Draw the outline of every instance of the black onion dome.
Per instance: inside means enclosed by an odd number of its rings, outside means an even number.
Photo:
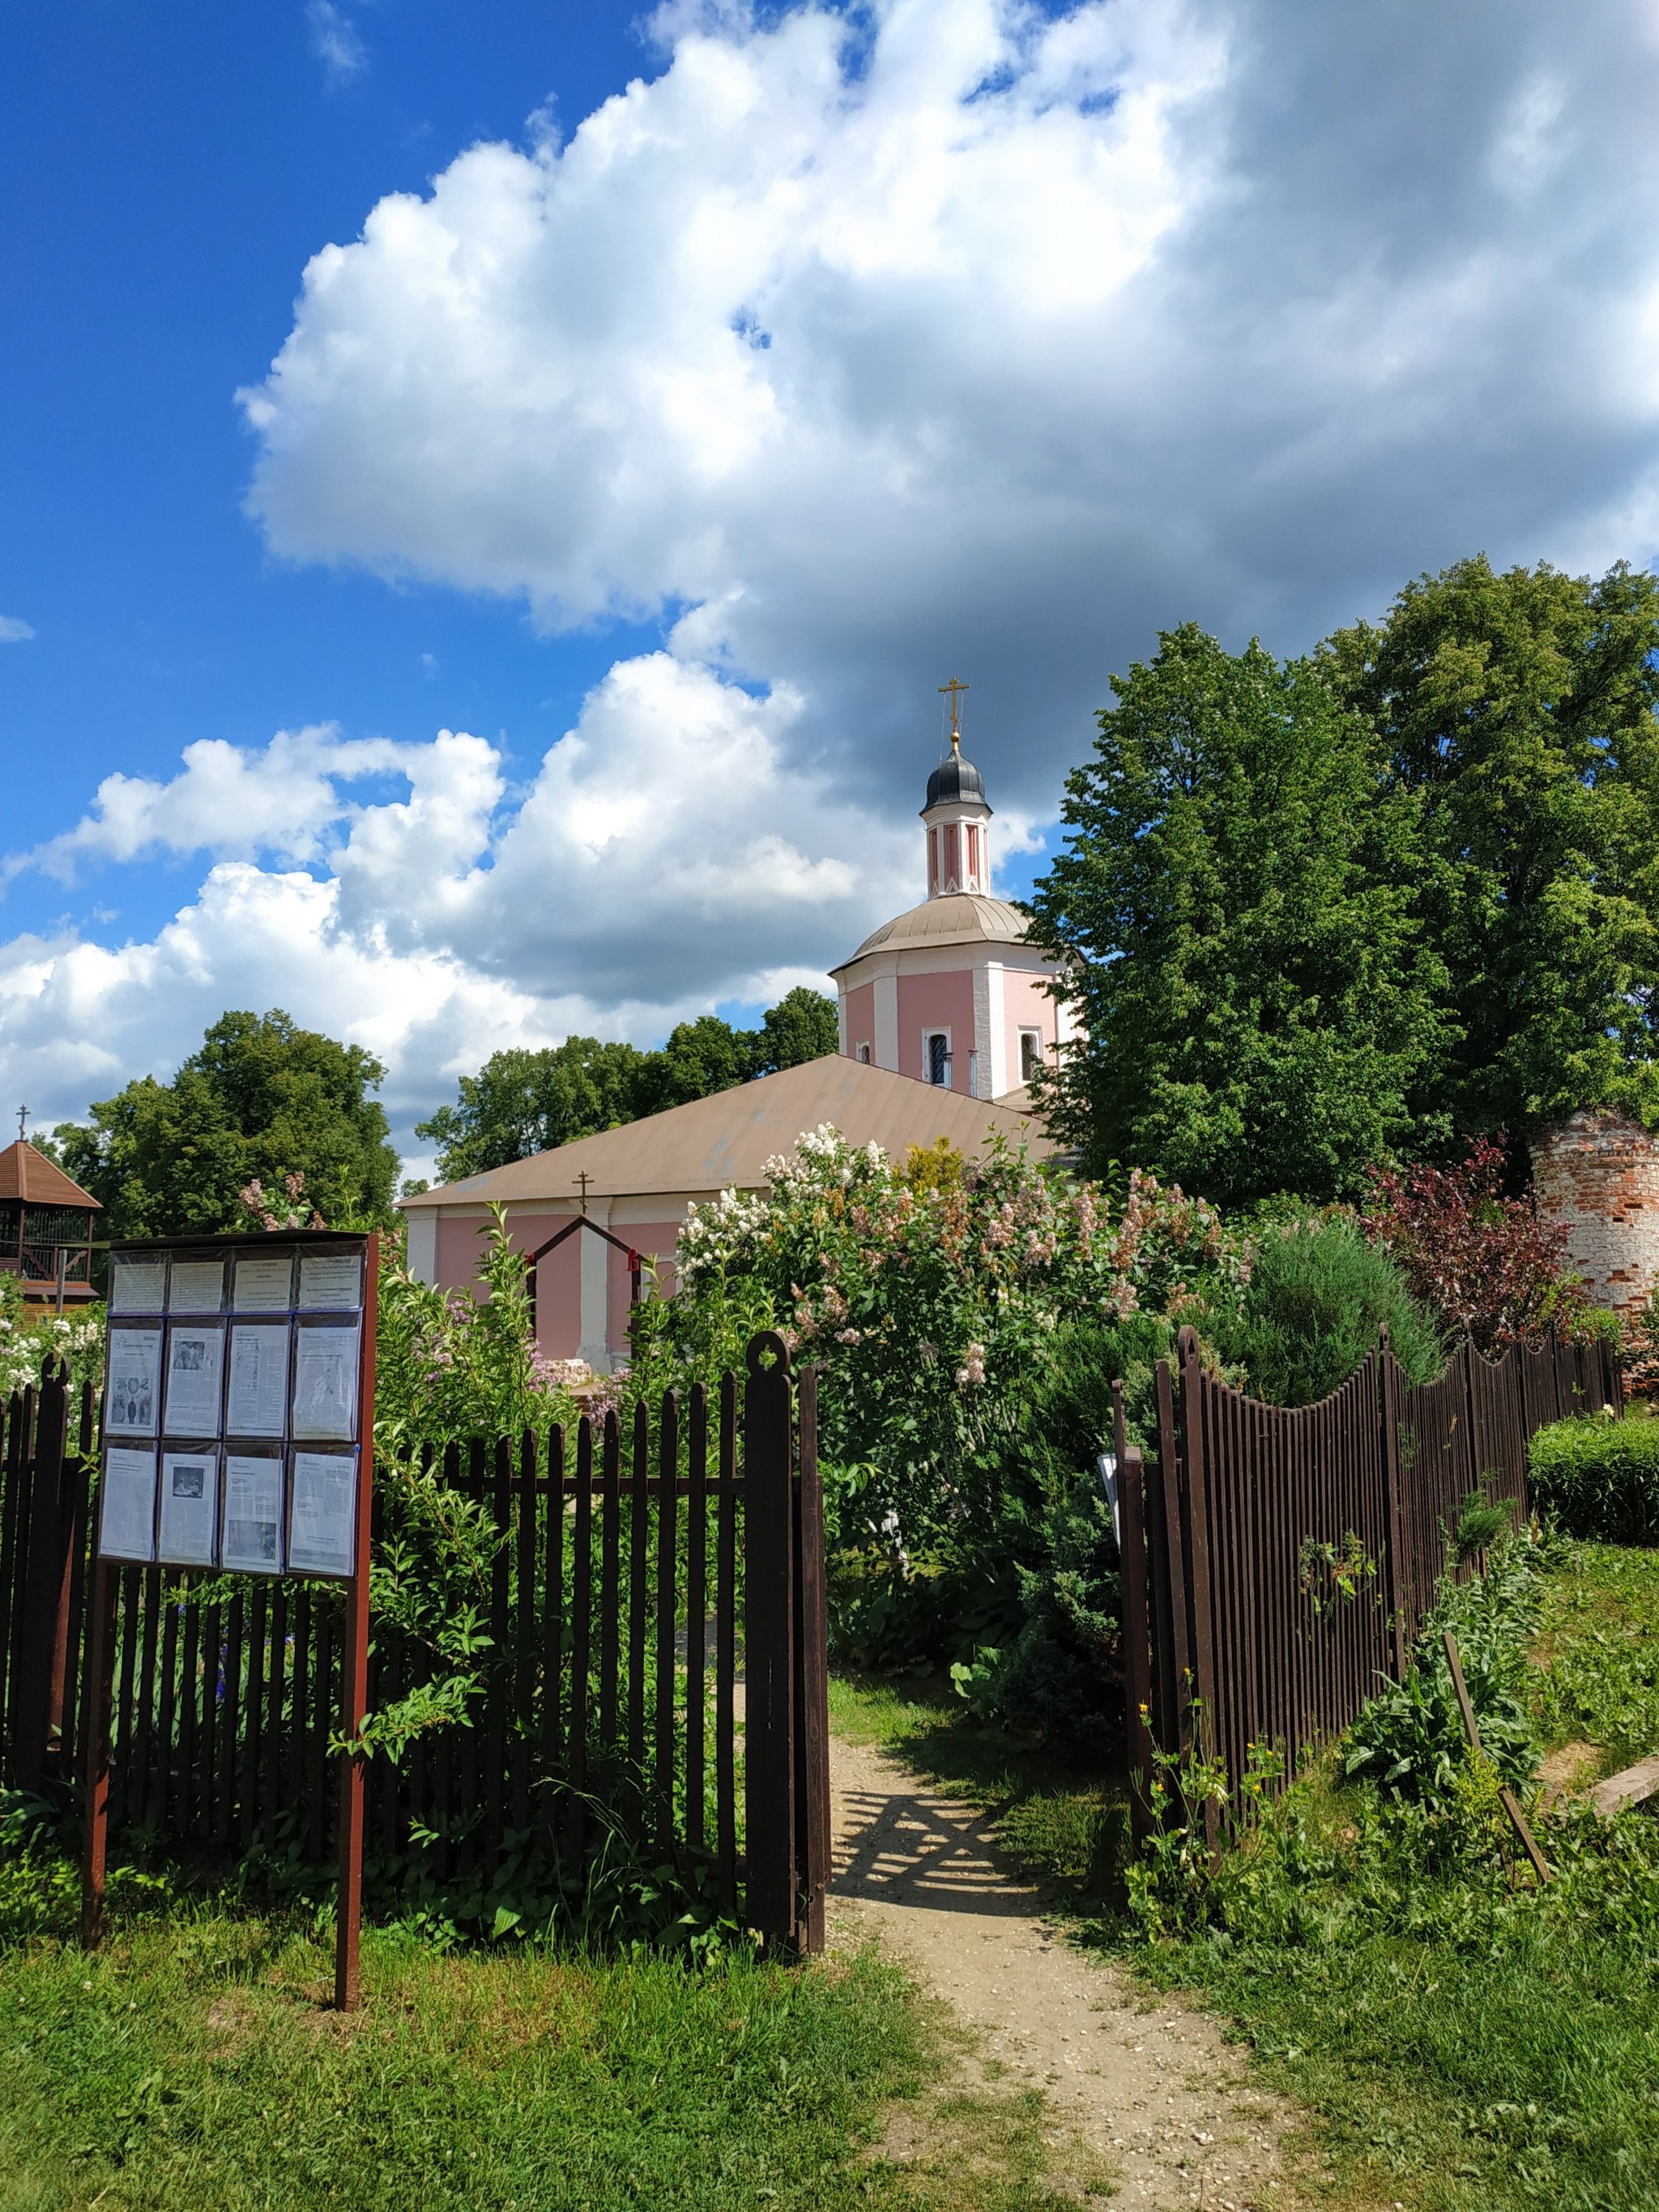
[[[937,805],[956,801],[975,801],[986,804],[983,782],[979,770],[956,750],[933,771],[928,781],[923,814]]]

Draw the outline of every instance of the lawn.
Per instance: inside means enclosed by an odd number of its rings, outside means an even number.
[[[337,2205],[358,2212],[720,2212],[757,2207],[890,2212],[1051,2212],[1057,2202],[1044,2184],[1048,2124],[1041,2098],[987,2100],[955,2090],[951,2041],[902,1975],[868,1951],[798,1968],[734,1953],[700,1968],[661,1955],[599,1960],[534,1948],[443,1951],[393,1929],[365,1929],[362,2009],[346,2018],[328,2009],[332,1948],[308,1917],[183,1893],[163,1881],[118,1883],[113,1940],[89,1959],[72,1942],[73,1876],[61,1858],[12,1850],[0,1878],[0,2212],[302,2212]],[[882,2130],[897,2110],[915,2152],[902,2163],[881,2154]]]

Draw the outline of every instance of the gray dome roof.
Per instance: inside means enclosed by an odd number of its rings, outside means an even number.
[[[986,803],[983,782],[979,769],[954,749],[950,757],[935,768],[929,778],[923,814],[939,804],[959,801]]]
[[[908,946],[969,944],[990,941],[1017,943],[1024,940],[1029,925],[1024,915],[1010,902],[981,894],[951,894],[933,897],[886,923],[866,939],[844,967],[849,968],[866,953]]]

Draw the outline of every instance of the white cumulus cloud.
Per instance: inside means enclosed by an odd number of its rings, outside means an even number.
[[[30,624],[18,617],[0,615],[0,644],[24,642],[33,639],[35,632]]]
[[[1485,547],[1499,558],[1642,556],[1659,527],[1659,383],[1650,337],[1659,288],[1659,42],[1650,0],[1481,0],[1438,13],[1399,4],[1310,11],[1301,0],[1098,0],[1042,10],[1019,0],[884,0],[869,10],[679,9],[659,19],[667,61],[587,117],[566,143],[480,144],[458,155],[424,194],[384,198],[356,240],[314,256],[287,344],[244,405],[260,446],[249,504],[276,551],[523,598],[548,628],[662,611],[684,651],[804,698],[803,730],[858,789],[900,786],[895,738],[949,662],[975,679],[973,744],[1018,805],[1051,805],[1057,769],[1081,750],[1110,667],[1186,616],[1290,646],[1380,602],[1413,572]]]
[[[837,796],[788,741],[800,707],[787,692],[761,696],[662,651],[616,665],[526,786],[513,785],[499,748],[468,733],[441,731],[427,744],[343,739],[330,727],[280,733],[258,750],[200,741],[172,781],[107,778],[85,821],[8,868],[68,877],[165,853],[212,860],[199,890],[150,940],[107,945],[66,927],[0,943],[0,1076],[47,1118],[71,1115],[135,1073],[174,1066],[225,1007],[283,1006],[305,1024],[368,1047],[388,1064],[387,1102],[403,1136],[493,1049],[552,1042],[575,1030],[647,1041],[718,1000],[764,1002],[845,957],[873,924],[921,895],[921,841]],[[362,796],[361,778],[394,779],[397,796]]]

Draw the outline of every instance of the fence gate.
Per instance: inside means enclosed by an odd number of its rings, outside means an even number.
[[[483,1510],[495,1535],[486,1610],[490,1654],[468,1724],[433,1731],[399,1767],[377,1758],[368,1767],[367,1856],[371,1878],[395,1882],[410,1870],[485,1897],[537,1854],[577,1876],[619,1844],[678,1868],[769,1942],[805,1952],[821,1948],[830,1857],[823,1519],[817,1454],[817,1370],[793,1371],[783,1340],[769,1331],[750,1340],[744,1375],[564,1430],[452,1445],[427,1472]],[[237,1856],[256,1847],[322,1866],[335,1850],[336,1785],[328,1737],[337,1708],[342,1630],[337,1587],[156,1566],[112,1570],[111,1827],[155,1834],[177,1850]],[[72,1793],[86,1765],[88,1516],[97,1462],[94,1404],[58,1368],[0,1407],[0,1782],[33,1794]],[[370,1710],[432,1679],[432,1655],[377,1614],[370,1662]],[[391,1480],[376,1476],[382,1532]]]

